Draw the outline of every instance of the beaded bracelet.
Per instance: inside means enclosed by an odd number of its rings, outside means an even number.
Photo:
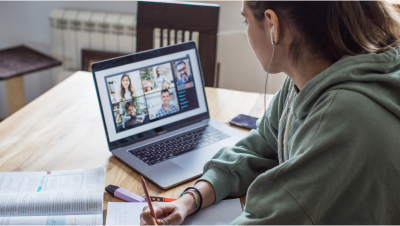
[[[194,192],[190,191],[185,191],[181,193],[178,199],[183,195],[185,194],[189,194],[194,198],[195,202],[195,210],[189,215],[192,215],[196,213],[197,209],[198,201],[197,203],[197,198]]]
[[[203,200],[201,192],[196,188],[194,187],[189,187],[187,188],[183,191],[194,190],[198,193],[198,194],[200,198],[200,202],[199,207],[194,213],[195,214],[201,209]]]

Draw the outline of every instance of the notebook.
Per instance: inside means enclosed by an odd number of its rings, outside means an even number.
[[[187,217],[181,225],[226,225],[230,223],[242,213],[242,206],[239,199],[230,199],[228,200],[223,200],[218,203],[205,208],[198,212],[197,214]],[[140,214],[145,206],[147,206],[147,203],[133,202],[109,202],[108,205],[106,225],[140,225]]]

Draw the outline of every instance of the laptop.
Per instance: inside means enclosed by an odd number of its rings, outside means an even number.
[[[162,189],[167,189],[202,175],[204,164],[208,161],[224,146],[231,146],[244,137],[242,133],[224,124],[210,118],[204,87],[204,82],[195,41],[183,43],[124,56],[95,63],[91,66],[109,149],[112,154]]]

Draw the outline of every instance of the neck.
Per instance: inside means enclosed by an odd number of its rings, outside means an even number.
[[[294,83],[298,88],[300,90],[304,89],[303,88],[309,81],[332,65],[332,63],[326,60],[320,59],[318,59],[313,61],[311,60],[304,60],[304,62],[299,61],[296,68],[295,64],[290,66],[284,72],[292,79]],[[308,63],[303,63],[306,62]]]
[[[165,105],[166,104],[163,104],[163,108],[166,110],[169,110],[169,104]]]

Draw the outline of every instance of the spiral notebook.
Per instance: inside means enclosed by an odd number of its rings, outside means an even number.
[[[227,225],[236,218],[242,213],[242,204],[240,203],[240,199],[230,199],[228,200],[223,200],[216,204],[210,206],[199,211],[196,215],[188,216],[182,224],[183,225]],[[142,211],[143,207],[147,206],[147,203],[133,202],[109,202],[108,205],[106,225],[140,225],[140,214]]]

